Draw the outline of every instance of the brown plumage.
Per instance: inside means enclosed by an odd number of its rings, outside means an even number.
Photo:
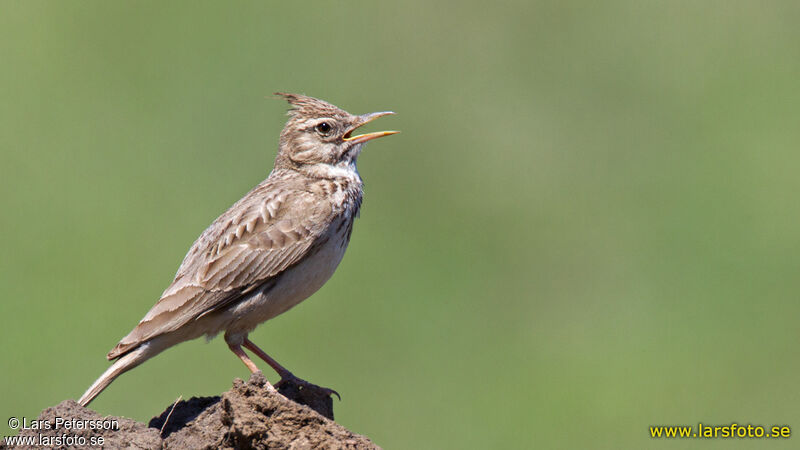
[[[397,132],[380,132],[351,136],[355,129],[391,111],[354,116],[324,101],[298,94],[279,94],[290,103],[289,119],[282,132],[275,167],[267,179],[258,185],[212,223],[192,245],[171,284],[137,326],[108,353],[108,360],[119,358],[82,396],[78,402],[85,406],[118,376],[175,344],[204,335],[211,337],[224,330],[227,344],[252,372],[258,370],[241,347],[251,350],[277,371],[283,380],[296,378],[247,339],[247,334],[259,324],[289,309],[315,292],[328,280],[341,260],[350,238],[353,222],[359,211],[362,197],[362,183],[355,164],[364,142]]]

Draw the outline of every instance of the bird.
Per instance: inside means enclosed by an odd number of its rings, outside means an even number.
[[[289,103],[288,119],[281,133],[273,169],[266,178],[215,220],[195,241],[184,258],[172,282],[138,325],[107,354],[107,360],[116,360],[81,396],[78,403],[85,407],[119,376],[176,344],[205,335],[209,339],[222,332],[229,348],[253,374],[260,371],[244,350],[249,350],[273,368],[282,379],[276,385],[289,381],[310,385],[290,372],[252,342],[247,335],[260,324],[287,311],[315,293],[333,274],[343,257],[362,203],[363,183],[357,168],[357,160],[367,141],[399,132],[383,131],[354,135],[356,129],[380,117],[395,114],[391,111],[353,115],[323,100],[299,94],[274,93]],[[329,394],[339,394],[327,388]]]

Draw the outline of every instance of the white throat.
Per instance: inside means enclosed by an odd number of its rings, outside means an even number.
[[[362,182],[356,166],[355,161],[354,161],[349,164],[342,164],[334,165],[322,163],[311,165],[306,165],[303,169],[315,177],[330,179],[342,179],[360,184]]]

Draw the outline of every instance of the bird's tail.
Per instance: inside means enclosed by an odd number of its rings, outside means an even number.
[[[132,351],[124,355],[115,361],[87,390],[78,401],[79,405],[86,406],[110,384],[115,379],[120,375],[159,353],[163,350],[163,346],[153,345],[155,343],[151,341],[144,343]]]

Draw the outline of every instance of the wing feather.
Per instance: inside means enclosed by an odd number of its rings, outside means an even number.
[[[176,330],[189,322],[234,302],[258,285],[268,282],[302,259],[320,245],[331,215],[331,205],[306,190],[275,186],[268,178],[218,218],[195,242],[181,265],[172,284],[165,290],[160,299],[133,330],[108,354],[109,360],[120,356],[153,337]]]

